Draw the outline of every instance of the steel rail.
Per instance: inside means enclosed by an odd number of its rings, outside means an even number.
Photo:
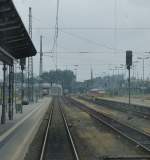
[[[143,113],[138,111],[132,111],[131,113],[136,116],[140,118],[143,118],[149,120],[150,118],[150,114],[149,113],[145,114],[147,113]]]
[[[107,156],[102,158],[104,159],[102,160],[150,160],[150,156],[122,156],[124,157],[118,156]]]
[[[40,160],[44,160],[44,155],[47,141],[49,129],[52,119],[53,112],[54,108],[54,106],[53,102],[49,105],[52,105],[51,108],[48,120],[48,123],[46,129],[44,140],[42,147],[40,158]]]
[[[119,122],[111,117],[103,113],[102,113],[90,108],[84,104],[81,103],[73,99],[69,98],[68,100],[75,106],[86,112],[91,116],[104,124],[111,128],[118,133],[128,139],[136,144],[145,150],[149,152],[150,152],[150,136],[147,134],[139,131],[134,128],[131,127],[120,122]]]
[[[80,160],[78,154],[74,141],[71,134],[70,130],[68,126],[68,123],[66,119],[65,114],[63,110],[62,105],[59,100],[59,104],[58,102],[59,106],[59,108],[64,122],[66,131],[68,136],[73,150],[73,154],[74,154],[76,160]]]
[[[128,111],[124,109],[120,108],[116,109],[118,108],[113,108],[113,105],[109,106],[101,104],[98,103],[93,101],[92,99],[88,99],[84,97],[80,97],[82,96],[78,97],[78,98],[86,101],[90,103],[96,104],[96,105],[104,107],[118,111],[122,112],[126,112],[127,114]],[[131,113],[136,116],[142,118],[146,119],[150,119],[150,113],[143,113],[139,111],[134,110],[133,112],[131,109]]]

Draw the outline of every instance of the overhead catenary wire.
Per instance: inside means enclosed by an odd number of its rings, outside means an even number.
[[[119,48],[117,49],[115,45],[115,47],[111,47],[105,44],[102,44],[94,40],[94,41],[92,40],[79,35],[64,31],[65,30],[115,30],[114,36],[116,36],[116,29],[117,31],[120,30],[150,30],[150,27],[118,27],[117,22],[115,22],[115,26],[113,27],[59,27],[57,26],[59,24],[57,23],[56,23],[57,25],[55,25],[55,29],[54,27],[36,27],[33,29],[38,30],[53,30],[53,29],[55,30],[55,34],[53,40],[54,38],[53,42],[53,46],[50,52],[46,52],[49,53],[57,53],[55,52],[54,52],[55,44],[57,47],[56,43],[56,39],[58,39],[58,36],[55,35],[58,35],[58,31],[62,31],[60,32],[65,33],[69,35],[77,38],[81,40],[87,41],[89,43],[103,47],[108,49],[111,50],[117,51],[117,53],[119,52],[123,53],[127,50],[123,49],[119,49]],[[115,17],[117,13],[116,14],[117,4],[115,0],[114,19]],[[145,51],[143,51],[134,51],[134,53],[141,53]],[[57,7],[57,14],[58,13],[59,9],[59,3]],[[56,21],[57,22],[58,18],[58,14],[57,15],[56,13]],[[93,52],[88,52],[88,54],[91,53],[96,53],[92,51]],[[111,53],[107,51],[105,53],[104,51],[104,55],[106,53]],[[57,32],[56,33],[56,29],[57,27]],[[75,52],[78,53],[82,53],[80,52]],[[98,53],[97,51],[96,55]]]
[[[118,49],[116,50],[116,48],[108,46],[108,45],[97,42],[93,40],[87,38],[79,35],[77,34],[71,33],[67,31],[68,32],[60,30],[61,32],[67,34],[71,36],[79,39],[87,42],[95,45],[100,46],[107,49],[111,50],[121,51],[125,51],[122,49]]]
[[[119,30],[122,31],[138,31],[136,30],[140,31],[139,30],[141,31],[150,30],[150,27],[149,26],[147,27],[142,26],[144,27],[120,27],[116,26],[118,27],[60,27],[57,29],[62,30],[89,30],[93,31],[98,30],[104,30],[108,31],[107,30],[109,31],[117,29],[119,32]],[[33,30],[55,30],[55,27],[34,27]]]
[[[79,36],[79,35],[64,31],[65,30],[115,30],[115,32],[119,30],[150,30],[150,27],[122,27],[118,27],[117,22],[117,17],[116,19],[117,11],[117,0],[115,0],[114,15],[115,20],[115,24],[114,27],[63,27],[55,26],[55,28],[53,27],[36,27],[32,29],[37,30],[56,30],[57,27],[58,31],[65,32],[65,33],[75,37],[79,39],[81,39],[88,42],[89,43],[96,45],[101,45],[101,46],[110,50],[118,51],[114,53],[118,53],[125,54],[123,53],[127,50],[125,49],[117,49],[115,45],[115,47],[111,47],[105,44],[101,44],[98,42],[94,40],[94,41],[84,37]],[[56,31],[55,33],[53,46],[50,52],[46,52],[47,54],[50,53],[55,53],[57,52],[53,51],[55,47],[54,47],[56,43]],[[108,53],[110,54],[112,53],[107,51],[103,52],[101,51],[96,52],[90,51],[91,52],[87,52],[87,54],[97,54],[101,53],[104,54]],[[138,54],[143,53],[145,52],[143,51],[137,51],[133,49],[132,49],[134,53]],[[58,14],[59,8],[59,2],[57,8],[57,12]],[[56,15],[56,23],[58,19],[58,15],[57,13]],[[77,51],[73,52],[79,54],[83,51],[76,52]],[[34,17],[35,18],[40,21],[38,18]],[[72,51],[67,51],[71,53],[72,53]],[[117,33],[114,33],[114,37],[116,34]],[[56,53],[63,53],[59,51],[59,52]],[[86,52],[84,51],[82,52],[84,53]],[[59,47],[60,49],[60,46]],[[65,54],[65,51],[64,53]]]
[[[58,26],[58,32],[59,30],[64,31],[69,31],[72,33],[71,31],[77,31],[77,34],[81,35],[79,34],[80,30],[86,33],[88,33],[85,31],[88,31],[92,33],[95,31],[95,33],[100,30],[100,31],[109,32],[113,33],[116,28],[118,32],[121,31],[121,32],[132,31],[142,31],[140,32],[147,30],[145,31],[149,31],[150,30],[150,26],[145,25],[135,26],[129,25],[131,26],[119,25],[121,23],[118,23],[118,26],[114,27],[114,25],[112,26],[100,26],[102,25],[96,26],[92,25],[86,26],[77,24],[73,26]],[[78,55],[76,57],[80,54],[81,56],[81,54],[87,56],[85,55],[89,56],[95,54],[94,56],[99,56],[96,54],[106,54],[106,56],[110,54],[110,55],[114,55],[115,53],[114,53],[113,49],[108,49],[108,51],[103,51],[103,47],[101,52],[101,48],[96,47],[91,49],[85,47],[85,50],[80,47],[79,50],[75,47],[74,48],[70,48],[71,51],[70,51],[63,49],[60,48],[60,45],[53,45],[57,48],[57,54],[63,55],[67,54],[66,57],[72,57],[67,55],[73,55],[73,57],[75,57],[74,55]],[[40,30],[42,31],[47,30],[51,30],[53,33],[56,28],[52,26],[46,27],[39,27],[37,26],[32,29],[34,30]],[[56,55],[56,51],[54,48],[53,51],[47,52],[44,53],[44,56],[50,56],[52,55],[55,59],[54,55]],[[144,53],[144,51],[135,51],[133,49],[134,54],[142,55],[142,52]],[[117,51],[117,53],[116,54],[123,55],[125,54],[125,49],[122,51]],[[95,40],[94,37],[92,41],[96,41],[96,43],[100,43],[102,41],[98,40]],[[42,22],[41,19],[39,19],[35,17],[32,18],[37,20]],[[105,44],[109,47],[112,48],[114,47],[115,49],[115,46],[110,47],[109,44]],[[99,46],[98,45],[93,43],[93,42],[91,44],[95,45]],[[85,36],[88,37],[90,40],[90,37],[89,36]],[[97,49],[99,51],[94,51]],[[51,61],[54,63],[55,63],[55,61]],[[55,41],[57,41],[56,40],[54,37]],[[54,43],[55,44],[57,42],[54,42]],[[51,48],[53,48],[52,45]],[[103,44],[103,39],[102,42]],[[60,38],[60,35],[59,36]]]
[[[106,51],[56,51],[58,52],[57,53],[68,54],[114,54],[114,52]],[[52,54],[56,52],[44,52],[44,54]],[[122,54],[125,52],[117,52]]]
[[[114,53],[114,51],[93,51],[95,50],[91,51],[92,50],[88,51],[90,50],[81,51],[83,50],[75,51],[71,50],[73,51],[66,50],[68,51],[60,51],[62,50],[58,51],[57,49],[57,53],[61,54],[59,55],[63,54],[61,55],[67,54],[71,54],[69,55],[75,54],[73,55],[84,54],[82,55],[86,54],[84,55],[88,54],[92,54],[90,55],[97,54],[108,54],[112,55],[110,54],[115,55],[113,54],[117,55],[115,54],[119,55],[123,55],[126,53],[123,51],[119,51],[121,52]],[[54,55],[56,52],[55,51],[53,52],[45,51],[43,52],[44,56],[49,56],[53,57],[53,53]],[[141,53],[144,53],[144,51],[135,51],[133,50],[134,55],[144,55]],[[38,53],[40,53],[39,51]]]

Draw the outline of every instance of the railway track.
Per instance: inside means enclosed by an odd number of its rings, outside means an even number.
[[[93,99],[88,99],[84,97],[78,97],[78,98],[86,101],[90,103],[93,103],[97,105],[104,106],[107,108],[108,108],[116,110],[123,112],[128,112],[129,108],[129,106],[127,111],[127,107],[126,109],[120,108],[118,106],[118,109],[112,105],[111,106],[104,104],[106,105],[100,104],[99,103],[92,100]],[[130,112],[131,114],[141,118],[148,119],[149,121],[150,117],[150,113],[149,112],[147,113],[140,112],[135,110],[133,111],[131,110]]]
[[[79,160],[79,157],[76,149],[75,144],[71,135],[68,125],[62,106],[61,101],[60,99],[55,97],[53,100],[51,107],[51,110],[49,116],[48,123],[46,131],[45,136],[42,147],[41,153],[40,160]]]
[[[150,114],[143,113],[136,111],[133,112],[132,110],[132,114],[141,118],[148,119],[150,120]]]
[[[101,122],[109,127],[110,127],[115,131],[125,137],[129,140],[133,142],[138,146],[136,147],[140,147],[142,148],[150,153],[150,136],[135,129],[131,127],[117,121],[110,117],[109,116],[90,108],[84,104],[81,103],[76,101],[76,100],[70,98],[66,99],[72,104],[77,107],[86,112],[91,116]]]
[[[104,157],[103,160],[149,160],[150,158],[150,157],[146,156],[145,157],[141,156],[137,157],[131,157],[127,156],[125,157],[121,157],[117,156],[119,157],[115,156],[117,157]]]

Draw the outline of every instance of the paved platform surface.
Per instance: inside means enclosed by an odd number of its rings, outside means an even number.
[[[38,103],[30,105],[24,106],[23,110],[23,114],[21,114],[19,113],[14,115],[14,120],[9,122],[7,118],[7,123],[4,125],[0,125],[0,159],[5,160],[23,160],[25,154],[35,134],[38,129],[51,100],[50,96],[39,101]]]
[[[139,98],[141,97],[136,98],[132,98],[131,96],[131,104],[141,105],[145,106],[150,107],[150,100],[146,99],[141,98],[143,97]],[[128,97],[99,97],[100,99],[113,100],[111,101],[123,102],[128,103]]]
[[[14,110],[14,116],[13,120],[9,120],[8,116],[8,112],[6,110],[6,124],[4,125],[0,124],[0,135],[1,135],[9,129],[14,125],[20,120],[24,118],[28,113],[32,112],[32,110],[33,110],[43,101],[41,100],[38,101],[40,102],[32,104],[23,106],[23,113],[18,113],[20,112],[16,113],[15,107]],[[2,106],[0,106],[0,118],[1,116],[2,110]]]

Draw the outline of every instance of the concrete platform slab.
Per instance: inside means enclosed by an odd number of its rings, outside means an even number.
[[[51,100],[51,98],[44,98],[44,99],[37,103],[38,104],[29,105],[25,107],[24,106],[24,110],[23,114],[17,115],[15,117],[13,121],[8,121],[6,125],[0,125],[0,134],[1,132],[0,139],[0,159],[5,160],[20,160],[24,158],[25,153],[26,153],[29,146],[41,122],[48,107]]]

